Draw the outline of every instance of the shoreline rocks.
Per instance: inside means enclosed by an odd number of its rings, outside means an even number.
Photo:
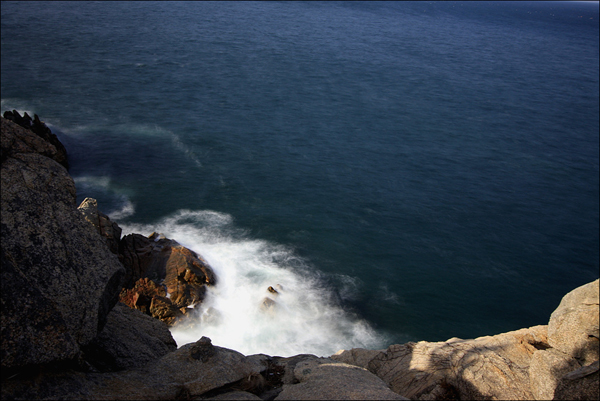
[[[545,325],[467,340],[453,338],[443,342],[423,342],[390,345],[386,350],[345,349],[327,358],[304,354],[286,357],[259,354],[246,356],[236,351],[213,345],[208,337],[178,348],[166,324],[176,324],[185,316],[182,310],[202,302],[206,285],[217,285],[217,279],[205,259],[174,241],[153,232],[148,238],[136,233],[121,238],[121,228],[98,210],[97,202],[89,197],[77,208],[74,183],[57,154],[57,147],[33,132],[1,117],[1,194],[1,286],[1,329],[2,399],[205,399],[210,400],[369,399],[598,399],[598,280],[568,292]],[[267,312],[276,307],[274,299],[283,289],[277,286],[267,288]]]

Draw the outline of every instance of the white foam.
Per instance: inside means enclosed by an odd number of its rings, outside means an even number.
[[[184,329],[172,329],[172,333],[179,346],[196,341],[203,336],[211,337],[213,344],[233,349],[246,354],[263,353],[271,355],[289,356],[301,353],[310,353],[326,357],[341,349],[349,349],[354,347],[371,348],[382,348],[385,344],[385,339],[374,331],[366,321],[354,317],[337,306],[330,291],[322,286],[314,269],[287,247],[251,238],[241,230],[234,228],[232,216],[212,211],[192,211],[184,210],[153,225],[121,225],[124,234],[134,232],[147,235],[154,231],[160,232],[202,255],[212,267],[218,278],[217,285],[208,289],[205,301],[191,312],[194,326]],[[261,309],[261,304],[267,296],[276,302],[272,310]],[[268,292],[268,286],[281,286],[277,295]]]

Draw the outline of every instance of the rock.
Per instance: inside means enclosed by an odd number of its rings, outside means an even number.
[[[340,350],[330,358],[339,362],[345,363],[358,366],[367,369],[370,361],[376,356],[381,353],[386,351],[384,350],[370,350],[358,348],[354,348],[350,350]]]
[[[107,323],[101,333],[88,345],[84,349],[86,360],[100,371],[117,371],[142,366],[149,362],[157,359],[177,349],[177,345],[170,332],[165,324],[119,302],[109,313]]]
[[[599,279],[571,291],[564,296],[556,310],[552,313],[548,326],[548,339],[551,346],[579,360],[582,365],[587,365],[599,360]]]
[[[275,313],[275,308],[276,310],[277,305],[276,301],[268,297],[265,297],[262,301],[260,307],[261,310],[266,313],[271,314]]]
[[[11,121],[4,118],[0,118],[2,135],[1,146],[1,162],[3,163],[10,156],[19,154],[36,153],[50,158],[58,162],[61,159],[55,146],[36,135],[32,135],[30,130],[24,128]]]
[[[276,295],[280,294],[279,293],[276,289],[271,286],[269,286],[267,290],[271,293]]]
[[[597,361],[589,365],[582,367],[563,376],[560,380],[556,388],[553,399],[558,400],[596,400],[600,398],[599,387],[600,376],[599,375],[599,362]]]
[[[555,390],[562,376],[581,367],[577,360],[553,348],[543,350],[539,350],[534,353],[530,364],[529,373],[531,391],[535,400],[549,400],[554,399],[555,394]]]
[[[75,185],[67,170],[51,157],[55,153],[52,146],[30,131],[2,118],[1,210],[2,292],[2,336],[1,359],[3,368],[13,368],[74,358],[81,347],[93,340],[103,328],[109,311],[116,304],[125,271],[115,254],[111,254],[101,237],[76,209]]]
[[[172,303],[170,299],[166,297],[167,293],[163,285],[159,285],[147,278],[142,278],[137,281],[132,289],[123,289],[120,294],[119,298],[121,302],[131,308],[136,309],[146,314],[162,321],[170,326],[174,325],[183,314],[179,308]]]
[[[523,400],[533,399],[533,395],[530,390],[528,371],[532,356],[537,350],[547,348],[547,326],[536,326],[531,328],[469,340],[452,339],[445,342],[421,342],[390,346],[387,350],[376,355],[368,364],[368,369],[389,384],[392,390],[411,399],[438,399],[442,398],[477,399],[500,399]]]
[[[55,153],[52,158],[62,165],[68,170],[69,168],[66,149],[55,134],[53,134],[49,128],[39,118],[36,113],[33,120],[26,112],[22,118],[16,110],[11,111],[5,111],[4,116],[5,120],[10,120],[24,128],[30,130],[36,134],[46,142],[52,145],[55,149]]]
[[[143,369],[129,370],[118,376],[111,382],[109,396],[112,392],[113,398],[122,398],[121,389],[128,388],[126,395],[130,399],[161,398],[160,394],[169,394],[185,393],[189,398],[198,397],[212,390],[237,382],[254,374],[259,374],[267,368],[266,356],[256,355],[247,357],[238,352],[224,348],[213,346],[208,338],[204,338],[195,343],[185,345],[177,350],[166,355],[160,359],[147,365]],[[160,393],[152,394],[155,390],[149,383],[148,378],[152,378],[151,382],[161,386]]]
[[[158,283],[164,283],[172,303],[179,308],[193,306],[201,302],[204,297],[207,285],[215,285],[216,277],[207,262],[194,252],[182,246],[175,241],[165,238],[154,233],[149,237],[145,237],[139,234],[131,234],[124,237],[121,242],[121,251],[123,263],[127,270],[126,282],[125,287],[130,288],[138,279],[146,277]]]
[[[110,251],[116,255],[119,255],[119,246],[122,229],[114,222],[112,222],[108,216],[98,211],[97,201],[92,198],[85,198],[80,205],[78,209],[89,223],[91,223],[101,236],[105,239]]]
[[[232,391],[208,398],[203,398],[206,400],[216,401],[227,400],[245,401],[246,400],[250,401],[255,400],[263,400],[258,396],[248,392],[244,391]]]
[[[328,358],[315,358],[302,360],[295,365],[293,371],[297,384],[284,384],[281,392],[274,400],[398,400],[408,399],[392,391],[380,378],[363,368],[335,361]]]

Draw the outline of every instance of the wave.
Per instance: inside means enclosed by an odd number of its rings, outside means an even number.
[[[364,320],[346,311],[336,303],[332,290],[323,285],[317,270],[295,254],[289,247],[249,237],[248,233],[234,226],[232,216],[214,211],[199,211],[181,210],[173,215],[165,218],[152,225],[122,224],[123,234],[135,232],[147,235],[154,231],[160,232],[202,255],[210,263],[218,278],[218,284],[208,289],[205,300],[191,313],[190,324],[182,328],[170,329],[179,346],[196,341],[202,336],[210,337],[214,344],[239,351],[245,354],[265,353],[270,355],[289,356],[301,353],[310,353],[321,356],[331,355],[340,349],[361,348],[383,348],[387,341]],[[277,289],[278,295],[268,291],[269,286]]]

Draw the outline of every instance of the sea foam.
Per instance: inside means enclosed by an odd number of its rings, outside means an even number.
[[[250,237],[246,232],[234,226],[231,215],[210,211],[196,211],[182,210],[151,225],[121,224],[123,234],[135,232],[147,235],[154,231],[160,232],[202,255],[212,267],[218,278],[218,284],[209,288],[205,300],[191,312],[190,322],[183,328],[172,328],[172,333],[179,346],[196,341],[203,336],[209,337],[215,345],[233,349],[246,354],[263,353],[271,355],[289,356],[301,353],[310,353],[322,356],[330,355],[341,349],[357,347],[368,348],[382,348],[386,340],[365,321],[345,311],[335,301],[332,291],[323,285],[317,270],[306,261],[298,257],[289,247]],[[275,302],[270,308],[262,306],[267,297]],[[269,286],[277,289],[278,295],[268,291]]]

